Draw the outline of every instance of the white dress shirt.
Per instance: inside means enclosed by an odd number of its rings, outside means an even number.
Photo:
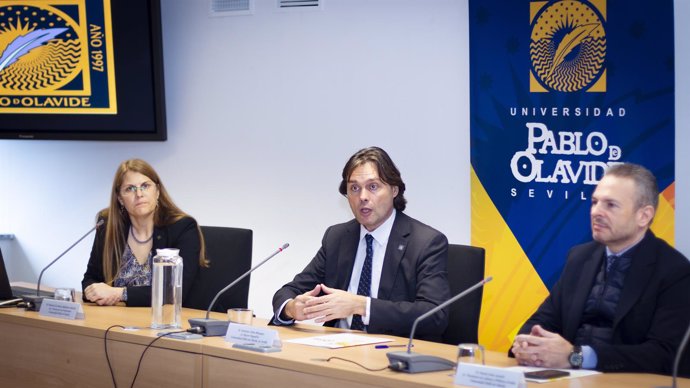
[[[371,234],[373,238],[372,245],[373,250],[372,267],[372,283],[370,287],[370,295],[367,299],[366,312],[362,319],[365,326],[369,324],[370,316],[371,297],[376,298],[378,295],[378,290],[380,282],[384,258],[387,245],[397,212],[394,209],[390,217],[380,226],[372,232],[367,231],[364,227],[360,225],[360,237],[353,267],[351,279],[347,291],[356,295],[362,269],[366,256],[366,245],[365,234]],[[274,323],[281,325],[293,324],[294,320],[285,321],[279,318],[286,305],[291,299],[289,299],[282,303],[275,315]],[[342,328],[349,329],[352,321],[352,315],[340,320],[334,326]]]
[[[372,235],[373,239],[372,244],[373,250],[371,283],[370,290],[370,295],[367,299],[366,310],[366,315],[362,316],[362,321],[365,326],[369,324],[370,318],[370,312],[371,298],[377,298],[386,248],[397,212],[394,209],[391,215],[381,226],[371,232],[367,231],[364,227],[360,225],[360,238],[350,281],[347,291],[353,294],[357,294],[361,273],[366,257],[366,242],[365,238],[366,234]],[[349,329],[352,321],[352,315],[342,320],[336,326]]]

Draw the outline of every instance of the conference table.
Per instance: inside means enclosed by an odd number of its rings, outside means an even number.
[[[194,340],[160,338],[145,352],[136,380],[136,387],[373,387],[453,387],[453,371],[408,374],[390,370],[370,371],[342,359],[355,361],[371,369],[385,368],[388,364],[386,353],[392,349],[377,349],[372,345],[330,349],[291,343],[286,340],[338,333],[346,330],[303,324],[286,327],[266,327],[267,319],[254,318],[252,326],[277,330],[283,343],[281,352],[264,353],[234,348],[224,337],[206,337]],[[159,331],[150,329],[150,309],[119,306],[98,306],[83,303],[85,318],[74,320],[48,317],[16,307],[0,309],[0,346],[2,357],[0,364],[0,387],[114,387],[105,350],[106,330],[108,355],[117,387],[128,387],[132,384],[140,358],[146,346],[156,339]],[[592,387],[647,387],[670,386],[672,378],[658,374],[602,374],[541,384],[527,383],[531,386],[585,388]],[[457,351],[455,346],[414,340],[414,352],[455,360]],[[514,366],[514,361],[501,352],[488,351],[486,363],[495,366]],[[188,328],[187,319],[204,317],[204,311],[183,308],[183,327]],[[394,340],[390,344],[407,344],[407,338],[373,335]],[[679,379],[679,387],[690,387],[690,379]],[[226,314],[211,313],[211,318],[227,319]]]

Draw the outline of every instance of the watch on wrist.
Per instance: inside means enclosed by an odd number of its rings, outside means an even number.
[[[574,344],[573,349],[568,358],[571,368],[575,369],[579,369],[582,367],[583,359],[583,354],[582,347],[579,345],[575,345]]]
[[[127,300],[127,287],[123,287],[123,290],[121,296],[121,301],[126,302]]]

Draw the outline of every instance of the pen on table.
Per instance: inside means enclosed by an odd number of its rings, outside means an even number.
[[[378,349],[385,349],[393,347],[407,347],[407,345],[403,344],[394,344],[388,345],[382,344],[380,345],[375,345],[375,348]],[[415,345],[410,345],[413,346]]]

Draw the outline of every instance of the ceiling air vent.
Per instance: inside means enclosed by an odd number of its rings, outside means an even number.
[[[210,16],[225,16],[246,15],[253,14],[254,10],[254,0],[210,0]]]
[[[303,10],[308,9],[317,9],[321,7],[321,2],[324,0],[277,0],[278,8],[282,10],[301,9]]]

